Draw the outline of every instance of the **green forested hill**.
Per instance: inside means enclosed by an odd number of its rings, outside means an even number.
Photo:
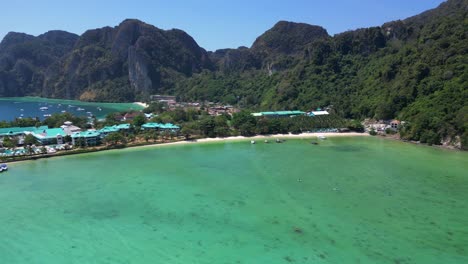
[[[386,23],[380,27],[364,28],[330,36],[322,27],[298,23],[281,21],[256,39],[251,48],[244,47],[207,52],[182,30],[162,30],[137,20],[126,20],[116,27],[108,27],[87,31],[80,37],[62,32],[36,37],[15,33],[9,34],[0,44],[0,96],[38,95],[48,97],[106,101],[122,101],[143,100],[150,94],[175,94],[182,100],[207,100],[235,104],[254,110],[310,109],[327,106],[342,117],[358,119],[368,118],[385,119],[397,118],[408,121],[401,134],[404,138],[437,144],[443,141],[461,141],[468,147],[468,93],[467,20],[468,0],[449,0],[436,8],[407,19]]]
[[[444,3],[438,8],[405,20],[387,23],[380,27],[369,28],[346,32],[329,38],[320,38],[304,46],[301,53],[293,55],[278,52],[274,58],[268,57],[256,65],[262,65],[255,69],[231,71],[203,72],[181,82],[174,90],[177,95],[187,100],[202,99],[228,102],[259,109],[300,109],[304,110],[331,105],[336,112],[348,118],[368,118],[385,119],[398,118],[409,122],[402,133],[403,138],[436,144],[448,140],[454,140],[456,135],[462,136],[465,145],[468,144],[467,132],[468,120],[468,58],[467,54],[468,40],[467,1],[453,0]]]

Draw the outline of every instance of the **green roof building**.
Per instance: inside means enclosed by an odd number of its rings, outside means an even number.
[[[36,139],[37,141],[43,145],[58,144],[63,144],[63,137],[67,135],[66,134],[65,131],[61,128],[54,128],[50,129],[46,128],[47,129],[36,129],[36,130],[32,132],[32,134]]]
[[[176,125],[169,123],[163,124],[165,123],[150,123],[152,122],[142,125],[142,130],[154,129],[159,130],[170,130],[175,131],[180,129],[180,127]]]
[[[101,137],[101,133],[95,130],[87,130],[89,131],[80,132],[76,132],[71,135],[72,140],[72,144],[75,145],[79,144],[81,142],[87,146],[95,146],[99,144],[100,142]]]
[[[24,135],[26,131],[27,132],[32,132],[37,130],[41,130],[48,129],[48,127],[46,126],[42,126],[38,127],[14,127],[4,128],[0,128],[0,137],[7,136],[13,136]]]

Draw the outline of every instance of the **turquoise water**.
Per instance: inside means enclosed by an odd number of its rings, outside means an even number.
[[[41,119],[47,118],[44,115],[56,113],[61,113],[64,111],[71,113],[77,116],[89,116],[93,115],[99,118],[104,118],[108,113],[115,112],[126,111],[131,109],[136,110],[144,109],[140,106],[132,103],[98,103],[84,102],[73,100],[50,99],[35,97],[19,97],[17,98],[0,98],[0,120],[10,121],[20,117],[37,117]],[[42,111],[40,110],[41,107],[46,107],[49,109]],[[78,110],[80,108],[83,110]]]
[[[468,157],[466,153],[447,151],[370,137],[366,138],[332,138],[311,146],[310,140],[289,140],[282,144],[251,144],[247,141],[166,146],[103,152],[10,164],[10,171],[0,174],[0,263],[285,263],[468,263]]]

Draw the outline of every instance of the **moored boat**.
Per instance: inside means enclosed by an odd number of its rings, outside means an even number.
[[[8,169],[8,168],[7,164],[0,164],[0,172],[7,171]]]

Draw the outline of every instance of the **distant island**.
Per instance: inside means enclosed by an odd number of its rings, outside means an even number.
[[[33,96],[100,102],[151,102],[151,95],[169,94],[184,102],[216,102],[255,112],[299,109],[305,111],[325,107],[341,118],[361,121],[368,118],[385,122],[395,119],[405,121],[405,125],[400,131],[401,138],[431,144],[449,144],[466,149],[468,145],[468,114],[466,34],[466,16],[468,8],[465,0],[448,0],[436,8],[410,18],[386,23],[379,27],[364,28],[330,36],[323,27],[300,23],[281,21],[256,39],[250,48],[245,47],[208,51],[199,46],[194,39],[181,29],[163,30],[135,19],[127,19],[117,26],[88,30],[80,36],[62,31],[50,31],[38,36],[9,32],[0,44],[0,97]]]

